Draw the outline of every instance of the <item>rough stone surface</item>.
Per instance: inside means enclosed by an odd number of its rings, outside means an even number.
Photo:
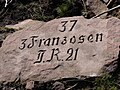
[[[24,30],[29,30],[29,28],[33,27],[31,28],[36,27],[38,27],[44,24],[45,22],[34,20],[28,19],[26,20],[25,20],[17,24],[13,25],[6,25],[6,27],[5,28],[1,27],[0,30],[0,47],[1,47],[3,42],[6,37],[12,33],[13,33],[18,30],[22,30],[24,27]]]
[[[95,12],[95,15],[97,15],[103,12],[104,11],[106,11],[108,9],[105,3],[104,3],[100,0],[87,0],[86,3],[87,7],[88,5],[94,14]],[[103,18],[107,15],[105,14],[100,17]]]
[[[64,78],[81,78],[81,76],[86,76],[91,77],[95,76],[102,75],[103,69],[105,65],[108,70],[110,72],[108,68],[110,63],[111,63],[118,59],[120,40],[120,20],[116,18],[104,19],[85,19],[82,17],[67,17],[69,18],[65,18],[55,19],[46,23],[42,25],[41,25],[39,21],[35,27],[35,25],[31,27],[28,29],[18,31],[7,37],[3,44],[2,48],[0,48],[0,82],[11,82],[16,80],[17,79],[21,79],[21,81],[46,81],[59,79]],[[38,25],[40,24],[41,26]]]
[[[22,30],[24,28],[25,29],[29,29],[30,27],[34,28],[32,27],[38,27],[44,24],[45,22],[34,20],[30,19],[26,19],[28,20],[25,20],[17,24],[13,25],[6,25],[7,28],[11,28],[19,30]]]
[[[26,90],[32,90],[34,87],[34,82],[32,81],[28,81],[26,85]]]
[[[59,82],[56,82],[53,84],[53,88],[51,89],[56,90],[65,90],[65,87],[63,83]]]
[[[110,0],[102,0],[103,2],[107,4]]]
[[[3,42],[7,36],[15,32],[17,30],[11,29],[0,27],[0,47],[1,47]]]

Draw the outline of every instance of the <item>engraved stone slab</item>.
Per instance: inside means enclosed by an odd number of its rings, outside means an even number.
[[[120,20],[116,18],[104,19],[89,19],[89,20],[82,17],[69,17],[65,18],[55,19],[44,24],[40,27],[40,26],[34,28],[34,27],[29,28],[29,30],[24,30],[18,31],[11,35],[7,37],[3,44],[3,46],[0,50],[0,82],[4,81],[9,82],[16,80],[16,78],[20,78],[23,81],[31,80],[36,81],[45,81],[54,80],[62,78],[81,78],[81,76],[86,76],[91,77],[101,75],[104,70],[104,66],[108,64],[113,62],[118,59],[120,40]]]

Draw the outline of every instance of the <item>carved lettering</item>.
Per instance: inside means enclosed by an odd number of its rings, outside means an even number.
[[[34,62],[34,64],[37,63],[41,63],[43,59],[43,56],[46,51],[47,50],[41,50],[37,51],[40,52],[38,54],[37,61]]]
[[[68,21],[64,21],[60,22],[63,24],[62,27],[64,29],[58,30],[61,32],[65,32],[67,27],[66,26],[67,23],[70,22],[68,23],[73,23],[69,31],[72,31],[75,26],[77,22],[77,20],[72,20]]]
[[[76,37],[74,36],[70,39],[70,43],[75,44],[76,41]]]
[[[94,39],[93,34],[91,34],[88,36],[88,40],[89,42],[93,42],[93,37]]]
[[[62,37],[65,39],[60,43],[63,45],[65,45],[67,42],[67,37]]]
[[[21,47],[20,45],[19,49],[22,50],[26,47],[26,43],[24,43],[28,40],[26,39],[22,39],[21,42],[22,40]]]
[[[74,49],[73,48],[69,48],[67,51],[67,55],[68,53],[69,55],[66,60],[66,61],[70,61],[78,59],[77,58],[77,56],[79,48],[76,49],[74,53]]]
[[[45,40],[44,43],[45,46],[50,46],[50,43],[51,39],[49,38]]]
[[[69,48],[67,51],[67,54],[69,54],[68,59],[67,57],[66,61],[70,61],[74,58],[72,56],[73,54],[73,48]]]
[[[38,47],[41,47],[42,43],[43,40],[41,39],[40,38]]]
[[[74,60],[78,59],[77,58],[79,48],[78,47],[75,51],[75,55]]]
[[[83,43],[85,40],[85,35],[81,35],[79,38],[79,42],[77,43]]]
[[[103,33],[99,34],[97,32],[96,37],[96,42],[101,41],[102,41],[103,35]]]
[[[77,20],[73,20],[69,21],[74,23],[73,24],[69,31],[72,31],[75,26],[77,22]]]
[[[38,36],[33,36],[31,37],[32,39],[31,38],[32,42],[26,47],[31,48],[34,46],[35,42],[35,38],[38,38]]]
[[[52,41],[52,45],[58,45],[59,43],[60,37],[55,38],[55,36]]]
[[[91,42],[97,43],[102,41],[103,39],[103,33],[94,33],[92,34],[87,35],[83,34],[82,34],[78,36],[77,34],[75,37],[75,35],[67,37],[68,36],[59,37],[55,37],[43,38],[39,38],[39,36],[35,35],[36,36],[31,36],[31,37],[27,39],[23,39],[21,40],[21,44],[19,48],[21,50],[25,49],[26,48],[32,48],[36,46],[37,48],[38,46],[38,49],[42,47],[43,48],[47,46],[50,46],[50,51],[49,49],[48,51],[49,48],[45,49],[40,49],[38,52],[37,59],[34,63],[34,64],[37,63],[42,63],[53,62],[51,61],[55,60],[59,62],[66,61],[73,61],[77,60],[77,59],[79,52],[79,45],[76,44],[87,42],[88,44],[88,42],[93,43]],[[59,45],[64,45],[62,46],[66,45],[66,44],[71,46],[72,43],[72,47],[70,47],[65,51],[64,52],[64,56],[68,56],[67,57],[63,57],[63,51],[61,51],[65,49],[61,49],[62,47],[60,46],[59,48]],[[67,21],[63,23],[64,30],[61,30],[61,32],[64,32],[66,29],[66,24],[68,23]],[[70,30],[71,32],[74,27],[77,21],[69,21],[74,24],[72,26]],[[50,57],[48,58],[46,58],[48,53],[49,53]],[[73,47],[73,44],[77,45],[75,46],[77,47]],[[61,57],[62,54],[62,59]],[[29,42],[30,40],[30,44]],[[52,46],[52,50],[51,48]]]
[[[59,57],[58,56],[58,55],[60,52],[59,48],[55,49],[56,48],[52,49],[52,54],[50,59],[46,61],[48,62],[52,61],[54,58],[55,56],[57,60],[60,61]]]
[[[63,30],[59,30],[60,32],[64,32],[66,29],[66,25],[68,21],[63,21],[60,23],[63,23],[62,28],[63,26]]]

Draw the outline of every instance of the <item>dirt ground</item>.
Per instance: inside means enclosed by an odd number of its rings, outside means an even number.
[[[81,0],[74,0],[74,5],[71,5],[66,12],[63,12],[64,16],[63,14],[62,16],[56,12],[56,8],[57,8],[62,4],[64,0],[23,0],[25,1],[21,0],[13,0],[10,4],[9,3],[7,7],[4,7],[5,3],[5,0],[1,0],[0,3],[0,26],[4,26],[10,24],[15,24],[26,19],[32,19],[44,21],[48,21],[53,19],[55,18],[62,17],[79,16],[83,15],[84,16],[82,12],[83,10],[84,12],[83,3],[82,5]],[[109,12],[106,18],[113,16],[120,18],[120,9],[116,9],[116,10]],[[110,2],[112,3],[108,6],[109,9],[120,4],[120,1],[118,0],[111,0],[114,2]],[[87,8],[88,14],[86,18],[92,18],[94,15],[93,11],[92,13],[88,6]]]

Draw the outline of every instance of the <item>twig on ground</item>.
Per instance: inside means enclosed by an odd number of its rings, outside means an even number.
[[[7,7],[10,2],[11,4],[12,0],[8,1],[10,0],[5,0],[5,6],[3,7]]]
[[[99,14],[93,17],[92,19],[96,18],[104,14],[114,10],[120,8],[120,5],[119,5],[117,6],[116,6],[110,9]]]
[[[113,0],[109,0],[107,4],[108,7],[111,3],[112,1],[113,3]]]
[[[76,83],[76,84],[66,89],[66,90],[70,90],[76,86],[77,86],[78,83]]]
[[[87,17],[87,7],[84,0],[82,0],[84,11],[85,17]]]
[[[4,17],[3,16],[7,13],[8,9],[7,7],[7,9],[3,9],[0,13],[0,19]]]

